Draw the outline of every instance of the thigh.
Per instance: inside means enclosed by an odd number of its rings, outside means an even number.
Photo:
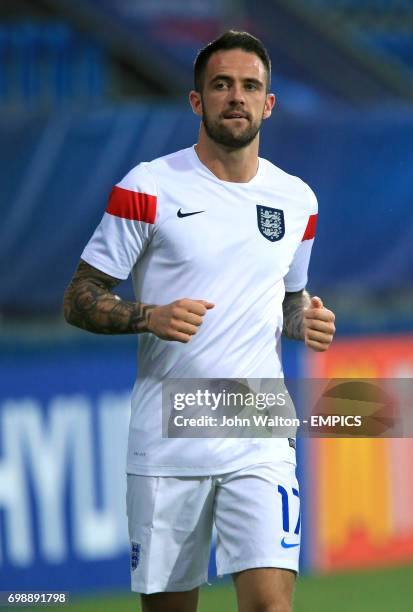
[[[199,589],[197,588],[187,592],[156,593],[148,595],[141,595],[142,607],[142,612],[196,612],[198,603]]]
[[[260,568],[247,570],[234,574],[233,578],[237,594],[238,608],[238,612],[250,612],[266,610],[281,612],[290,612],[292,609],[292,603],[293,593],[296,575],[294,571],[274,568]]]
[[[221,479],[216,493],[215,520],[217,533],[216,556],[218,574],[231,574],[255,568],[278,568],[298,572],[300,541],[300,512],[299,493],[294,464],[283,461],[270,464],[260,464],[231,473]]]
[[[128,475],[127,488],[127,505],[129,536],[131,547],[131,576],[132,590],[144,594],[158,594],[191,591],[207,580],[208,565],[213,518],[213,489],[210,478],[183,478]]]

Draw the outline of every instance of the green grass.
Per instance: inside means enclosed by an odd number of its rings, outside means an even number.
[[[413,612],[413,566],[404,566],[397,568],[344,573],[318,577],[303,577],[298,580],[295,596],[294,612]],[[116,595],[111,595],[78,599],[73,596],[71,605],[63,609],[73,612],[139,612],[138,596],[132,594]],[[202,588],[198,612],[237,612],[235,595],[230,583],[225,583],[221,586],[206,586]],[[18,608],[27,612],[38,612],[40,608]]]

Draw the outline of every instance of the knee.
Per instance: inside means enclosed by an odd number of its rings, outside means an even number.
[[[272,601],[264,600],[255,602],[251,608],[248,612],[292,612],[291,602],[286,600],[281,599],[277,599],[277,601]]]

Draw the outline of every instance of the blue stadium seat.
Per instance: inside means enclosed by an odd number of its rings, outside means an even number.
[[[14,108],[23,109],[48,108],[69,102],[92,102],[101,100],[104,94],[107,70],[105,55],[100,46],[87,40],[66,24],[61,22],[38,22],[22,21],[0,26],[0,104],[2,108]]]

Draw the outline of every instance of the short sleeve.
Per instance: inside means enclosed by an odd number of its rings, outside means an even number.
[[[118,279],[126,279],[134,265],[143,253],[151,239],[156,221],[157,205],[157,192],[155,182],[144,162],[132,170],[112,189],[105,212],[101,221],[82,253],[81,258],[94,267]]]
[[[307,196],[310,206],[306,207],[308,212],[305,217],[305,222],[304,229],[301,241],[295,253],[288,272],[284,278],[285,288],[286,292],[293,292],[300,291],[306,287],[308,279],[308,270],[312,248],[314,241],[318,216],[318,206],[316,197],[312,190],[306,185]]]

